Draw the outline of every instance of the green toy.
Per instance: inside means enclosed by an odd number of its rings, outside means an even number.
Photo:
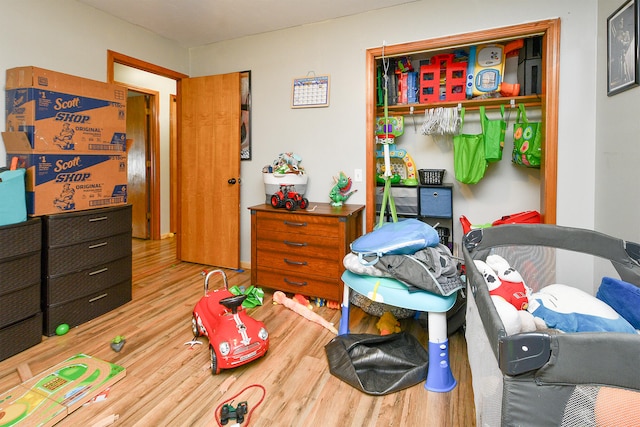
[[[341,207],[346,200],[354,193],[358,191],[356,190],[351,191],[352,182],[351,178],[347,177],[341,170],[338,177],[333,178],[335,183],[331,190],[328,197],[332,200],[331,205],[335,207]]]

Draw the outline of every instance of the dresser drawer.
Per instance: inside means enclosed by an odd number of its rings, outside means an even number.
[[[52,247],[74,244],[81,242],[99,239],[104,237],[122,233],[131,232],[132,227],[131,222],[131,205],[118,206],[118,207],[95,209],[65,214],[58,214],[45,216],[45,246]]]
[[[447,218],[452,217],[452,189],[449,187],[441,187],[436,186],[432,187],[420,187],[420,216]]]
[[[131,253],[131,229],[126,233],[71,245],[53,248],[49,248],[46,253],[43,267],[49,277],[82,270],[121,258]]]
[[[321,236],[298,234],[291,234],[287,235],[275,234],[267,230],[258,228],[258,238],[256,245],[258,250],[292,253],[303,256],[317,256],[325,258],[329,258],[338,259],[338,253],[343,243],[336,237],[329,235]]]
[[[337,236],[337,232],[338,218],[308,215],[284,214],[265,214],[257,212],[257,227],[261,232],[263,237],[266,233],[271,233],[282,238],[299,235],[332,236]]]
[[[0,360],[4,360],[42,342],[42,330],[43,320],[42,313],[39,312],[34,315],[11,325],[0,329],[0,343],[10,343],[10,345],[0,345]]]
[[[41,276],[41,252],[37,251],[27,255],[23,255],[19,257],[0,261],[0,295],[20,289],[29,286],[34,283],[39,283]]]
[[[337,279],[332,279],[325,277],[321,277],[267,269],[258,269],[257,276],[257,281],[265,287],[279,290],[290,293],[299,293],[307,296],[323,298],[335,301],[340,301],[342,297],[342,283]]]
[[[305,256],[294,253],[259,251],[257,257],[257,265],[259,269],[265,268],[270,269],[275,269],[279,271],[301,275],[313,275],[327,277],[336,277],[344,269],[341,262],[335,259],[326,259],[311,255]]]
[[[57,304],[67,302],[108,288],[113,285],[131,278],[132,268],[132,257],[130,255],[111,262],[97,265],[85,270],[58,276],[50,276],[45,279],[45,284],[42,298],[45,305]]]
[[[61,324],[65,323],[72,327],[77,326],[112,310],[130,301],[131,301],[131,279],[99,292],[68,302],[47,307],[44,312],[44,334],[50,336],[54,335],[56,327]]]
[[[40,218],[33,218],[21,223],[0,226],[0,254],[0,263],[8,258],[14,258],[31,253],[40,251],[42,244],[42,231]],[[5,277],[0,274],[0,278]]]
[[[40,281],[36,281],[29,286],[23,288],[12,292],[0,295],[0,328],[22,320],[40,312],[40,296],[41,286]]]

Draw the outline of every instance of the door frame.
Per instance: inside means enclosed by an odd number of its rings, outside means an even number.
[[[176,97],[178,101],[178,110],[180,103],[180,96],[181,80],[190,76],[166,68],[131,57],[111,50],[107,50],[107,82],[114,83],[114,65],[116,63],[168,78],[176,81]],[[159,152],[159,131],[150,147],[150,159],[151,165],[150,178],[150,194],[151,198],[150,205],[151,219],[150,217],[151,240],[158,240],[161,238],[160,231],[160,176],[159,169],[160,165]],[[154,127],[159,125],[159,119],[157,114],[153,117],[154,123]],[[170,203],[170,209],[173,210],[173,206]],[[180,215],[178,210],[175,215]],[[179,216],[176,223],[179,224]],[[179,129],[179,121],[177,125]],[[177,143],[179,146],[179,138]]]

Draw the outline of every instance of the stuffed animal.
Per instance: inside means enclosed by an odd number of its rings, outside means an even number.
[[[393,333],[397,333],[401,332],[400,323],[392,313],[387,311],[383,313],[376,325],[380,332],[380,335],[388,335]]]
[[[521,281],[515,282],[502,281],[494,269],[482,260],[474,260],[476,268],[482,273],[499,316],[508,335],[524,332],[531,332],[537,329],[535,320],[532,314],[525,310],[517,307],[523,307],[523,302],[521,298],[509,298],[516,302],[516,305],[511,301],[506,299],[503,295],[510,297],[509,292],[500,289],[507,283],[506,289],[515,289],[511,294],[517,293],[525,296],[527,305],[528,305],[528,296],[529,291],[524,284],[518,272],[513,269],[502,276],[508,277],[512,280],[517,280],[519,277]],[[489,259],[494,256],[490,256],[486,259],[490,261],[504,273],[510,267],[504,268],[508,263],[501,257]]]
[[[490,290],[490,294],[503,297],[506,301],[513,305],[518,310],[526,310],[528,306],[531,290],[525,285],[524,281],[518,271],[511,267],[505,259],[498,255],[489,255],[486,260],[486,264],[497,274],[498,281],[494,282],[495,285],[499,280],[499,285]]]

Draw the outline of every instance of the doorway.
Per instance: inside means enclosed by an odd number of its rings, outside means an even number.
[[[167,112],[171,108],[163,109],[164,96],[157,92],[146,89],[148,78],[136,84],[123,83],[115,78],[122,66],[134,71],[138,71],[152,78],[168,79],[173,82],[173,92],[178,98],[181,79],[189,76],[112,51],[107,50],[107,81],[125,86],[131,91],[143,93],[150,95],[155,95],[155,102],[151,101],[151,110],[148,115],[149,142],[145,155],[145,159],[138,169],[143,170],[148,182],[148,195],[147,199],[148,207],[147,217],[139,221],[148,221],[149,239],[158,240],[164,237],[161,233],[161,229],[165,229],[169,227],[161,227],[161,223],[169,222],[170,216],[174,215],[174,203],[164,203],[164,210],[172,213],[161,216],[162,209],[161,202],[161,177],[164,172],[161,171],[161,152],[160,133],[164,126],[169,127],[169,119],[161,121],[159,114],[160,110]],[[170,178],[165,178],[165,182],[169,182]],[[171,227],[171,232],[177,231]],[[166,153],[166,159],[170,154]]]
[[[157,120],[157,100],[158,94],[154,92],[129,89],[127,100],[126,131],[127,135],[128,171],[128,184],[127,189],[128,201],[132,206],[132,237],[146,239],[151,239],[151,181],[152,175],[150,157],[151,159],[151,148],[156,140]]]

